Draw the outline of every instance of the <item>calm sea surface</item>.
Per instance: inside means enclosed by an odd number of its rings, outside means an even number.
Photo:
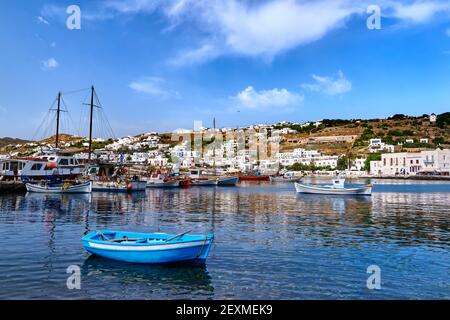
[[[94,193],[90,195],[0,195],[0,299],[362,299],[450,299],[450,183],[377,180],[372,197],[354,197],[307,195],[296,195],[293,184],[250,183],[234,187],[194,187],[189,189],[161,190],[153,189],[141,194]],[[101,229],[178,233],[192,228],[197,233],[215,233],[216,241],[205,267],[182,266],[156,266],[125,264],[91,256],[83,249],[80,239],[87,231]],[[81,269],[81,290],[69,290],[66,286],[67,275],[66,270],[69,265],[78,265]],[[371,264],[381,267],[381,290],[369,290],[366,285],[367,269]]]

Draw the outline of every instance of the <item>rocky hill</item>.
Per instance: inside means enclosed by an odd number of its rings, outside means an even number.
[[[30,141],[15,138],[7,137],[2,137],[4,138],[0,138],[0,148],[5,146],[10,145],[24,144],[29,142]]]
[[[281,151],[288,151],[295,148],[320,149],[323,153],[336,155],[348,153],[357,154],[364,154],[368,152],[369,140],[375,138],[381,138],[383,142],[394,145],[396,151],[416,151],[422,149],[426,149],[440,147],[448,147],[450,144],[450,112],[437,115],[436,121],[430,121],[430,116],[424,115],[416,117],[399,114],[393,116],[386,119],[354,119],[350,120],[334,119],[324,119],[320,125],[301,126],[289,124],[277,127],[279,128],[286,127],[299,131],[297,133],[284,135],[284,140],[281,144]],[[427,139],[427,142],[421,142],[420,139]],[[406,142],[410,140],[414,142]]]

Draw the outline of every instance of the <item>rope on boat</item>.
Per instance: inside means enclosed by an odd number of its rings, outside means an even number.
[[[205,240],[206,241],[204,241],[200,250],[196,257],[196,259],[198,259],[202,253],[205,246],[207,242],[208,238],[206,235]]]

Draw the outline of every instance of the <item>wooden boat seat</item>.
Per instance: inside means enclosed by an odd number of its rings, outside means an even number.
[[[162,242],[165,240],[163,239],[144,238],[116,238],[112,239],[109,239],[105,241],[119,243],[127,242],[140,243],[158,242]]]
[[[112,239],[109,239],[105,241],[112,242],[125,242],[123,241],[132,242],[136,242],[140,240],[144,240],[144,241],[147,239],[139,238],[116,238]]]

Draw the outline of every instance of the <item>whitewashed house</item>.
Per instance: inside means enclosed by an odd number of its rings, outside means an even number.
[[[371,153],[393,152],[395,151],[395,147],[392,145],[387,144],[381,141],[383,140],[379,138],[374,138],[376,139],[370,139],[368,149],[370,154]]]
[[[370,173],[374,175],[392,176],[395,175],[415,175],[420,172],[437,172],[444,175],[450,175],[450,149],[445,149],[443,150],[438,149],[434,150],[429,150],[420,152],[410,153],[406,152],[398,153],[382,154],[381,161],[371,161],[371,166]]]

